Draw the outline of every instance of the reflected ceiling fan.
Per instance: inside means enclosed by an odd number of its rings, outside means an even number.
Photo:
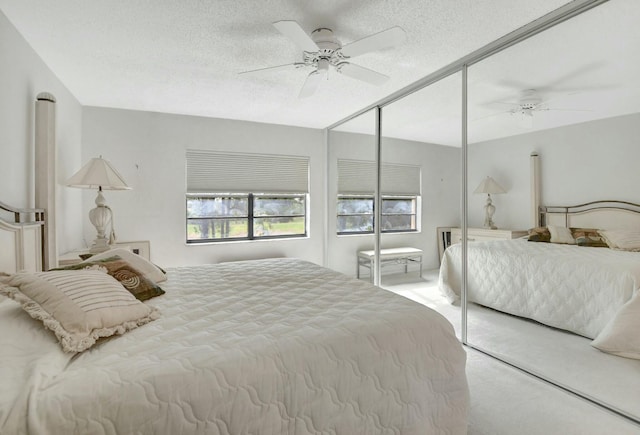
[[[504,114],[509,114],[519,119],[520,125],[524,128],[532,128],[534,115],[536,112],[551,111],[585,112],[590,110],[552,108],[547,104],[559,97],[543,100],[536,89],[527,89],[521,92],[520,98],[516,102],[502,101],[497,101],[492,104],[512,105],[510,109],[483,117],[475,119],[477,120]],[[566,95],[575,94],[579,92],[572,92]]]
[[[309,35],[303,30],[297,22],[284,20],[273,23],[275,28],[294,42],[297,46],[303,50],[302,61],[288,64],[241,72],[240,74],[260,74],[267,71],[313,67],[313,70],[309,73],[299,94],[299,98],[305,98],[315,93],[321,80],[327,78],[328,70],[332,68],[339,73],[378,86],[383,84],[390,78],[388,76],[350,62],[349,59],[362,54],[396,46],[402,44],[406,38],[404,30],[397,26],[363,38],[343,46],[330,29],[326,28],[318,28]]]

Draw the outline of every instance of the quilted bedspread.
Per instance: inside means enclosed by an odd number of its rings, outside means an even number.
[[[465,352],[455,336],[452,326],[437,312],[389,292],[304,261],[292,259],[271,259],[170,269],[162,286],[167,294],[146,302],[160,308],[161,318],[124,335],[109,339],[76,356],[62,353],[52,334],[8,300],[0,301],[2,361],[0,369],[3,384],[0,393],[0,434],[307,434],[466,434],[469,398],[465,372]]]
[[[640,285],[640,253],[619,251],[609,249],[546,243],[536,243],[516,238],[516,240],[469,243],[467,256],[468,296],[469,301],[511,314],[535,320],[544,324],[576,333],[594,339],[626,302],[630,300]],[[461,245],[457,244],[446,249],[440,271],[439,287],[452,303],[458,300],[461,287]]]

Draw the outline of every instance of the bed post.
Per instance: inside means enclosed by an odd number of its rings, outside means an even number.
[[[540,200],[540,181],[539,158],[539,154],[534,150],[530,155],[531,199],[531,226],[535,228],[540,226],[540,216],[539,212]]]
[[[44,92],[37,95],[35,106],[35,208],[44,209],[45,217],[45,224],[42,230],[43,256],[42,269],[46,270],[57,265],[57,255],[55,211],[56,195],[56,157],[55,134],[55,97],[51,94]]]

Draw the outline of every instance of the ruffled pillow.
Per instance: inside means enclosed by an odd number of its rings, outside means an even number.
[[[76,271],[59,271],[28,273],[22,272],[6,277],[0,277],[0,293],[17,301],[30,316],[43,322],[44,326],[53,331],[65,352],[81,352],[91,347],[100,338],[121,334],[145,324],[159,317],[157,309],[140,302],[116,280],[108,274],[98,270],[80,270]]]

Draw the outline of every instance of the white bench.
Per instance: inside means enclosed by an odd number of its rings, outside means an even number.
[[[419,249],[411,247],[402,247],[398,248],[380,249],[380,260],[381,266],[388,264],[399,264],[404,265],[406,274],[408,271],[408,265],[411,263],[419,264],[420,276],[422,276],[422,257],[423,251]],[[366,250],[364,251],[359,251],[357,255],[357,278],[360,279],[360,270],[361,266],[368,267],[370,270],[370,279],[373,283],[373,274],[375,259],[375,250]]]

